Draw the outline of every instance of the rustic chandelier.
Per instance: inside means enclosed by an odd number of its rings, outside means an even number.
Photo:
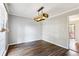
[[[43,12],[44,7],[42,7],[37,10],[38,14],[35,18],[34,16],[34,20],[38,22],[39,22],[48,18],[48,14]]]

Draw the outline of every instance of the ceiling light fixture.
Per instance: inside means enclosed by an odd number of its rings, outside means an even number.
[[[34,20],[38,22],[46,19],[47,17],[48,19],[48,14],[43,12],[44,7],[42,7],[37,10],[38,14],[35,18],[34,16]]]

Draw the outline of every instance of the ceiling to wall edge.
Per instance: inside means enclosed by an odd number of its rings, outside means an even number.
[[[61,13],[56,14],[50,17],[49,19],[52,18],[62,15],[75,10],[79,9],[79,7],[75,8],[72,9],[68,10],[67,10]]]
[[[11,14],[8,13],[8,15],[19,17],[27,19],[25,18],[30,19],[32,18],[20,16]]]
[[[54,15],[49,17],[48,19],[56,17],[64,14],[75,10],[79,9],[79,7],[71,9],[70,9],[60,13]],[[4,3],[5,8],[8,14],[8,15],[12,15],[13,14],[9,14],[7,8],[6,4],[7,5],[8,4]],[[29,18],[27,19],[33,19],[31,18],[20,16],[17,17]],[[18,16],[16,15],[15,15],[13,16]]]

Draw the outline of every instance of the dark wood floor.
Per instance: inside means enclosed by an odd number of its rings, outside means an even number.
[[[65,55],[65,53],[69,50],[66,49],[55,45],[42,40],[38,40],[40,41],[36,41],[28,43],[24,43],[20,44],[10,45],[7,53],[6,56],[61,56]]]

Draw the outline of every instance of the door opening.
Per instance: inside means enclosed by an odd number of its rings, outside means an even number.
[[[69,49],[79,53],[79,14],[75,15],[69,16]]]

